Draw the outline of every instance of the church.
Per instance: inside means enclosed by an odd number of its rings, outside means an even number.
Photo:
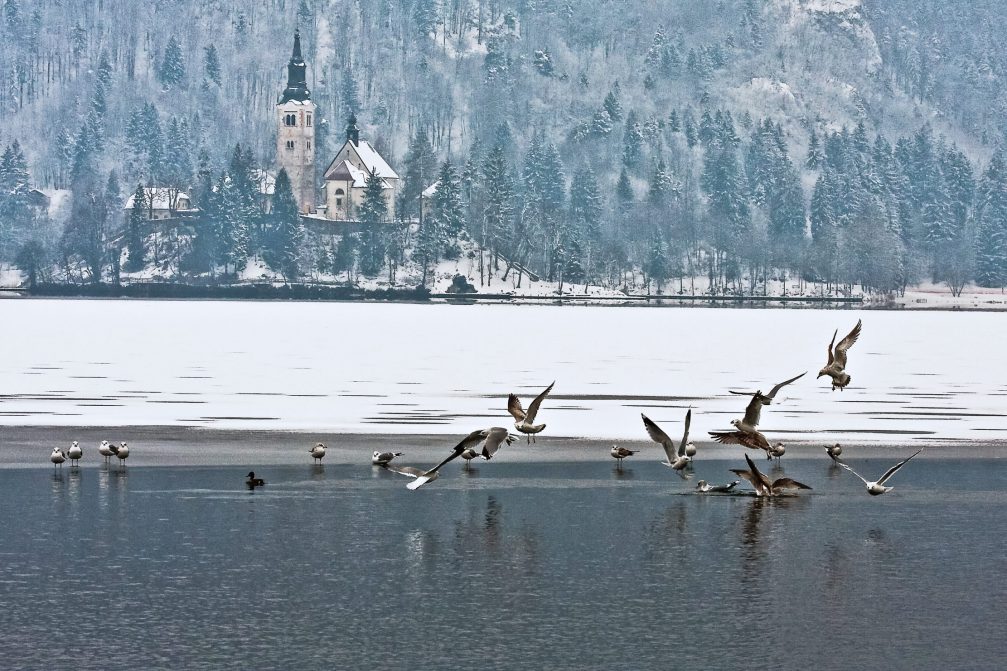
[[[364,189],[368,175],[375,173],[380,177],[388,206],[389,220],[394,218],[395,197],[399,186],[399,177],[377,150],[366,140],[361,140],[355,116],[351,116],[347,125],[345,141],[324,172],[322,188],[318,188],[315,170],[315,124],[317,120],[316,107],[312,101],[306,78],[306,64],[302,56],[299,31],[294,34],[293,53],[287,67],[287,85],[277,103],[277,133],[276,164],[287,171],[301,213],[331,220],[352,221],[363,198]]]

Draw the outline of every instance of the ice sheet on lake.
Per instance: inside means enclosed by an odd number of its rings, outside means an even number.
[[[5,354],[0,362],[0,424],[45,426],[184,425],[227,428],[379,433],[464,433],[476,427],[511,424],[505,397],[512,391],[527,399],[556,379],[556,387],[538,417],[549,426],[543,435],[645,440],[639,414],[644,412],[676,436],[687,407],[694,407],[693,436],[702,437],[742,414],[746,401],[726,391],[763,389],[806,369],[809,375],[785,390],[763,414],[762,427],[770,438],[904,442],[1002,439],[1007,434],[1000,336],[1005,330],[1007,314],[623,307],[326,303],[21,300],[0,302]],[[832,393],[827,379],[815,380],[834,328],[845,334],[862,316],[863,336],[850,353],[851,387]]]

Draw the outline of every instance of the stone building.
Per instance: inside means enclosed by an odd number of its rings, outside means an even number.
[[[309,214],[316,210],[314,127],[316,108],[311,99],[306,80],[306,65],[301,53],[299,30],[294,37],[293,53],[287,67],[288,71],[287,86],[277,103],[277,166],[286,170],[301,214]]]
[[[399,177],[380,154],[368,141],[360,139],[355,117],[351,116],[346,133],[346,140],[324,173],[325,188],[326,219],[354,220],[355,210],[362,201],[367,178],[370,173],[375,172],[382,180],[382,184],[387,202],[388,220],[394,219],[395,198],[399,184]]]

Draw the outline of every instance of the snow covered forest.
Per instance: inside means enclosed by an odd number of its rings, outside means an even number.
[[[550,280],[618,287],[637,273],[656,291],[682,277],[704,276],[715,291],[750,291],[773,276],[823,284],[833,291],[902,292],[908,285],[931,280],[959,293],[967,283],[1000,288],[1007,282],[1007,12],[1000,0],[653,0],[176,0],[144,4],[128,0],[4,0],[0,33],[0,264],[18,267],[29,282],[108,282],[147,267],[172,278],[231,277],[254,258],[290,281],[321,275],[349,282],[419,265],[423,284],[436,261],[480,247],[525,267]],[[319,236],[299,218],[284,172],[278,176],[270,213],[261,208],[255,176],[275,168],[277,95],[282,91],[295,27],[301,31],[312,99],[318,107],[315,135],[318,178],[342,142],[349,117],[403,177],[395,217],[412,225],[390,225],[381,207],[361,208],[359,225],[338,236]],[[129,196],[144,199],[143,185],[188,193],[198,214],[161,227],[122,207]],[[439,186],[419,226],[420,193],[439,179]]]

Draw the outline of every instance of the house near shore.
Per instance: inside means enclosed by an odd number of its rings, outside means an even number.
[[[181,215],[189,215],[197,213],[198,209],[193,207],[190,197],[181,189],[173,187],[144,187],[146,202],[144,209],[144,215],[147,220],[160,220],[176,218]],[[135,195],[130,195],[124,206],[124,210],[133,210],[135,201]]]

